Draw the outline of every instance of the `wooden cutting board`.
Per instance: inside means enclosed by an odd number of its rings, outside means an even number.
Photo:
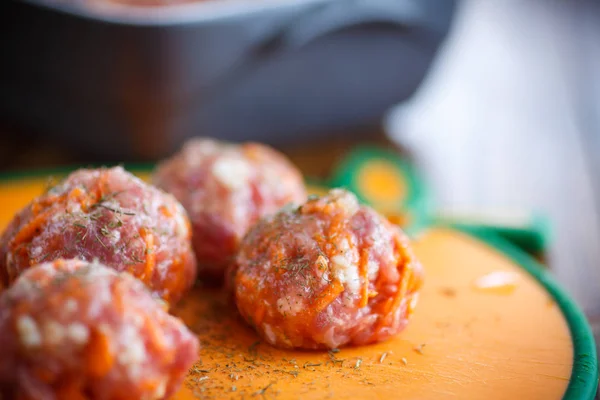
[[[190,372],[183,387],[174,399],[264,398],[269,399],[361,399],[373,398],[434,399],[446,398],[469,399],[592,399],[597,386],[598,373],[593,338],[581,312],[548,275],[531,259],[493,235],[481,230],[460,231],[449,227],[430,227],[415,238],[414,248],[426,271],[426,280],[415,315],[406,330],[392,340],[372,346],[342,349],[338,352],[302,352],[280,351],[260,341],[253,331],[240,321],[225,294],[198,287],[174,310],[199,337],[202,344],[199,360]],[[4,227],[14,213],[43,190],[47,178],[30,178],[0,182],[0,228]],[[482,277],[499,276],[498,272],[511,279],[484,288],[480,281]]]

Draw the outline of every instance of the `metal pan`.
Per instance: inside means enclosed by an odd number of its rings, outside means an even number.
[[[453,1],[383,0],[216,0],[165,7],[93,6],[75,2],[19,1],[8,0],[0,4],[1,49],[3,56],[0,77],[0,114],[3,118],[46,132],[67,144],[109,158],[150,159],[163,156],[191,135],[208,135],[237,140],[250,137],[273,144],[292,138],[374,121],[390,104],[409,97],[422,79],[439,44],[449,28],[454,6]]]

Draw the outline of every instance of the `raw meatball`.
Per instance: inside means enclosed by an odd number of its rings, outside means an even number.
[[[244,239],[232,269],[235,300],[240,313],[266,341],[277,347],[310,349],[335,348],[346,345],[360,345],[382,341],[404,329],[416,305],[419,289],[422,283],[422,269],[409,247],[407,238],[398,227],[392,225],[372,209],[358,204],[356,197],[347,191],[336,189],[321,198],[312,198],[298,209],[290,207],[263,219],[252,228]]]
[[[199,274],[218,281],[222,280],[227,265],[238,248],[241,239],[250,227],[263,216],[274,212],[290,202],[301,203],[306,200],[306,191],[301,174],[283,155],[270,148],[263,145],[252,143],[237,145],[206,139],[193,139],[186,143],[180,153],[162,163],[157,169],[153,179],[156,185],[173,194],[179,199],[190,215],[193,229],[193,243],[198,262]]]
[[[169,302],[176,302],[193,283],[196,273],[196,263],[191,244],[191,227],[185,211],[175,198],[143,182],[120,167],[110,169],[80,170],[71,174],[61,183],[39,197],[17,214],[0,239],[0,279],[7,287],[20,274],[32,265],[61,258],[77,258],[89,261],[97,260],[119,271],[127,271],[144,282],[154,293]]]
[[[0,361],[0,398],[12,398],[36,400],[68,400],[98,399],[111,400],[142,399],[164,399],[176,391],[198,354],[199,346],[197,339],[179,320],[169,315],[143,284],[127,273],[120,273],[103,265],[76,260],[58,260],[27,269],[0,298],[0,342],[2,346]]]

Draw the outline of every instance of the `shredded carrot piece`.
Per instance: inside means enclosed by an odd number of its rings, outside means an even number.
[[[398,259],[400,272],[402,277],[397,286],[397,290],[393,298],[389,298],[383,305],[381,314],[385,316],[378,323],[375,329],[375,334],[378,333],[390,317],[390,311],[398,308],[403,300],[407,298],[411,290],[420,285],[419,278],[414,272],[413,263],[415,262],[414,257],[411,252],[407,250],[406,246],[402,239],[397,238],[395,243],[398,249],[399,253]],[[409,307],[407,311],[409,315],[411,311]]]
[[[262,322],[266,311],[265,307],[262,303],[258,308],[255,314],[254,319],[255,324],[258,325]]]
[[[382,328],[384,326],[388,324],[388,321],[392,314],[391,311],[397,309],[400,305],[401,302],[406,296],[407,283],[410,279],[410,271],[406,271],[401,281],[399,289],[395,294],[393,298],[388,298],[383,307],[383,313],[382,313],[384,317],[380,319],[376,326],[374,332],[375,336]]]
[[[163,216],[164,216],[167,218],[171,218],[174,216],[170,209],[164,205],[160,207],[159,210]]]
[[[359,263],[358,267],[359,269],[359,276],[361,280],[361,296],[359,305],[361,308],[367,306],[369,298],[369,285],[367,264],[368,256],[367,250],[363,248],[361,251]]]
[[[37,215],[44,207],[39,201],[35,200],[32,203],[31,207],[31,211],[33,215]]]
[[[35,200],[32,204],[31,212],[35,215],[39,213],[39,212],[48,207],[63,200],[66,194],[58,195],[52,194],[54,195],[46,195],[42,197]]]
[[[47,383],[52,383],[56,378],[56,374],[49,369],[45,367],[41,366],[34,366],[32,371],[35,376],[41,381]]]
[[[398,290],[394,298],[393,308],[398,307],[401,301],[408,293],[410,289],[410,286],[415,285],[413,281],[415,278],[414,274],[413,265],[414,260],[412,254],[406,251],[405,243],[403,243],[401,239],[397,238],[395,243],[399,250],[400,254],[399,260],[402,264],[402,278],[398,286]]]
[[[162,292],[161,296],[165,303],[163,306],[166,307],[167,312],[169,308],[168,304],[172,299],[172,293],[176,293],[180,290],[184,290],[185,284],[184,278],[186,278],[181,268],[181,263],[175,260],[167,273],[167,277],[165,280],[165,285]]]
[[[51,214],[52,210],[47,210],[35,216],[29,223],[24,225],[14,237],[11,242],[11,246],[14,250],[20,243],[24,242],[32,238],[35,234],[37,229],[44,225],[44,224],[49,218]]]
[[[405,294],[401,294],[404,292],[401,290],[396,293],[394,297],[391,305],[390,310],[395,310],[400,304],[403,298],[404,299],[405,298]]]
[[[102,198],[104,194],[104,190],[107,186],[107,183],[109,175],[107,170],[102,170],[96,184],[96,199],[98,200]]]
[[[115,361],[114,355],[111,350],[108,337],[104,333],[97,331],[93,331],[91,339],[87,349],[86,367],[91,376],[96,377],[103,377],[110,371]]]
[[[394,300],[393,298],[388,298],[383,304],[381,308],[382,308],[382,310],[381,314],[387,314],[391,311]]]
[[[84,195],[85,195],[85,193],[81,188],[77,187],[76,187],[70,191],[68,195],[68,198],[71,199],[76,199]]]
[[[322,311],[330,304],[344,291],[344,287],[342,283],[336,280],[335,280],[330,284],[328,285],[321,295],[317,297],[312,307],[313,310],[318,313]]]
[[[52,212],[50,208],[53,205],[63,202],[67,199],[72,200],[78,200],[84,207],[85,205],[86,194],[82,189],[78,187],[61,196],[50,196],[41,201],[35,201],[31,206],[31,211],[34,217],[30,222],[21,228],[21,229],[14,239],[16,243],[22,242],[28,240],[33,236],[36,229],[42,225]]]
[[[125,305],[123,301],[123,297],[122,293],[127,291],[127,287],[124,281],[117,281],[112,289],[113,294],[112,307],[119,312],[124,312]]]
[[[81,381],[71,379],[66,382],[62,384],[57,388],[56,393],[56,400],[85,400],[88,398],[82,392],[82,386]]]
[[[235,276],[236,281],[236,285],[241,285],[247,288],[251,288],[256,286],[256,281],[253,279],[244,274],[240,274]]]
[[[155,266],[156,260],[155,248],[154,243],[154,235],[143,227],[140,231],[140,235],[143,239],[145,243],[146,247],[145,254],[145,265],[143,273],[141,275],[141,279],[148,283],[152,275],[152,272]]]
[[[147,345],[149,349],[161,355],[161,359],[164,364],[168,364],[174,361],[175,357],[175,352],[169,348],[169,344],[163,330],[164,326],[151,316],[150,316],[144,320],[144,331],[147,335]]]
[[[397,291],[394,296],[389,308],[386,312],[390,312],[390,311],[395,309],[399,306],[401,302],[406,296],[408,289],[408,284],[410,280],[412,275],[410,271],[404,271],[400,284]]]
[[[139,385],[143,392],[147,392],[150,393],[155,392],[161,382],[161,381],[157,379],[148,378],[141,381]]]

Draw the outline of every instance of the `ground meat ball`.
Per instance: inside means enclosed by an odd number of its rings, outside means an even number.
[[[283,155],[270,148],[260,144],[250,143],[238,145],[220,142],[208,139],[193,139],[186,143],[180,153],[162,163],[157,169],[153,179],[156,185],[173,194],[180,200],[190,216],[193,228],[193,243],[199,266],[199,273],[206,278],[221,280],[227,265],[238,248],[241,239],[250,227],[263,216],[274,212],[290,202],[301,203],[306,200],[306,191],[301,174]]]
[[[372,209],[358,204],[356,197],[347,191],[337,189],[322,198],[311,199],[299,208],[290,207],[263,219],[251,229],[241,245],[232,273],[236,304],[241,314],[267,342],[278,347],[311,349],[334,348],[346,345],[360,345],[382,341],[397,333],[405,327],[417,301],[417,292],[422,283],[422,269],[409,247],[407,239],[400,229],[392,225]]]
[[[76,260],[58,260],[30,268],[19,277],[12,287],[0,296],[0,342],[2,346],[0,361],[0,398],[14,398],[32,400],[71,400],[96,399],[111,400],[142,399],[163,399],[175,392],[197,357],[199,346],[197,339],[182,322],[167,313],[158,299],[153,298],[144,285],[127,273],[120,273],[103,265]]]
[[[89,261],[97,260],[120,271],[127,271],[144,282],[157,295],[170,302],[178,300],[195,280],[196,263],[191,244],[191,228],[184,209],[174,197],[141,181],[120,167],[110,169],[80,170],[73,173],[62,182],[35,200],[15,216],[0,240],[0,279],[7,287],[21,273],[32,265],[61,258],[78,258]]]

